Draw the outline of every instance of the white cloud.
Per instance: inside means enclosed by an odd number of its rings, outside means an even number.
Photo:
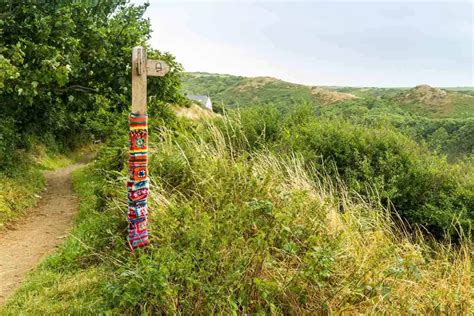
[[[427,4],[411,4],[405,1],[371,4],[365,1],[356,3],[335,1],[310,1],[291,4],[279,1],[210,1],[152,1],[147,13],[152,22],[153,31],[151,42],[152,46],[173,53],[188,71],[203,71],[235,74],[249,76],[272,76],[295,82],[311,84],[388,86],[406,86],[426,83],[439,86],[462,85],[474,85],[473,79],[474,67],[473,13],[466,9],[473,8],[472,4],[458,2],[449,5],[438,2]]]

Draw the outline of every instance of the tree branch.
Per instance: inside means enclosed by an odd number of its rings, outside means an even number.
[[[72,85],[62,89],[58,89],[58,91],[63,92],[73,91],[88,92],[93,92],[97,93],[98,91],[97,89],[84,86],[78,85]]]

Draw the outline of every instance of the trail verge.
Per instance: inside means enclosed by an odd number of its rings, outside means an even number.
[[[58,170],[45,172],[46,190],[36,208],[32,210],[21,220],[0,235],[0,305],[4,303],[12,292],[18,288],[27,273],[39,263],[46,255],[50,253],[60,244],[72,225],[73,218],[78,209],[78,200],[73,192],[71,180],[71,173],[84,164],[78,163]]]

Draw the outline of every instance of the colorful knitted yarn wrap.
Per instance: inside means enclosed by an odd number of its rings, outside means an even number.
[[[148,118],[146,114],[142,115],[131,113],[129,119],[130,126],[129,137],[129,179],[127,184],[128,192],[128,220],[129,224],[128,235],[128,242],[132,250],[149,244],[147,225],[147,197],[149,193],[149,182],[147,166],[148,150],[148,135],[147,122]]]

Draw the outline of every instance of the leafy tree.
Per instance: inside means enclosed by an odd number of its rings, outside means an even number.
[[[28,146],[32,139],[49,140],[50,145],[59,148],[76,144],[94,137],[104,138],[111,133],[120,113],[130,108],[130,67],[131,49],[137,45],[145,45],[150,33],[150,23],[143,16],[147,6],[130,5],[127,0],[83,1],[64,1],[44,2],[30,1],[8,1],[0,4],[0,33],[0,111],[4,116],[2,120],[14,121],[13,128],[18,136],[16,146]],[[178,75],[182,68],[171,55],[152,50],[150,56],[163,58],[171,65],[172,71],[167,77],[152,79],[149,92],[167,102],[180,100]]]

